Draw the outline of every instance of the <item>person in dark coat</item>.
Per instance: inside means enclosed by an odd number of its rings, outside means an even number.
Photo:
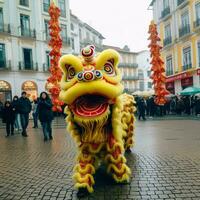
[[[41,123],[43,130],[44,137],[44,141],[51,140],[53,139],[52,134],[52,130],[51,123],[52,125],[53,116],[52,105],[53,107],[51,100],[49,96],[46,92],[42,92],[40,95],[40,97],[37,108],[39,119]]]
[[[38,99],[35,99],[33,102],[32,110],[34,111],[32,113],[34,125],[33,128],[38,128],[38,108],[37,110],[38,103]]]
[[[145,115],[146,104],[144,98],[140,98],[138,102],[138,106],[137,104],[138,108],[139,115],[138,118],[139,119],[139,121],[142,116],[143,120],[146,120]]]
[[[15,117],[14,126],[17,131],[19,131],[23,128],[21,128],[20,116],[18,108],[19,99],[18,96],[14,96],[13,98],[12,105],[15,112]]]
[[[14,128],[15,112],[13,106],[12,106],[10,101],[7,101],[6,100],[5,105],[3,109],[3,122],[6,123],[6,133],[7,133],[6,137],[8,137],[10,135],[14,135]]]
[[[22,92],[22,96],[19,98],[18,107],[18,108],[20,115],[22,130],[22,136],[26,137],[28,136],[27,133],[26,129],[27,129],[29,121],[29,113],[30,113],[32,108],[30,100],[27,98],[27,94],[26,92]]]

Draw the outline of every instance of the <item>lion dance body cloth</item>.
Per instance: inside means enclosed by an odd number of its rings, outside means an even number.
[[[133,96],[126,94],[122,94],[123,90],[123,87],[121,83],[121,75],[118,67],[119,55],[116,51],[109,49],[102,52],[95,56],[95,47],[91,45],[81,50],[81,56],[77,57],[73,55],[65,55],[61,57],[59,64],[63,74],[61,82],[61,86],[60,99],[67,104],[65,111],[67,115],[67,126],[68,130],[78,146],[78,151],[77,164],[74,169],[75,172],[73,177],[75,181],[75,186],[79,189],[86,189],[89,193],[93,192],[94,179],[93,176],[96,170],[103,161],[107,167],[107,172],[112,175],[112,176],[116,182],[128,182],[131,172],[129,168],[126,164],[126,159],[124,156],[124,151],[130,149],[134,144],[134,123],[135,119],[133,114],[135,110]]]

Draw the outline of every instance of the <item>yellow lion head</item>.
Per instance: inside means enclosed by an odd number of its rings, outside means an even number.
[[[112,104],[115,100],[123,91],[123,87],[121,83],[121,76],[120,72],[118,68],[119,58],[119,54],[114,50],[109,49],[102,52],[95,56],[95,49],[93,44],[82,49],[81,56],[77,57],[73,55],[66,55],[62,56],[60,60],[59,65],[63,73],[61,82],[61,86],[60,99],[66,103],[70,107],[74,114],[85,117],[94,117],[99,116],[105,112],[108,108],[109,104]]]

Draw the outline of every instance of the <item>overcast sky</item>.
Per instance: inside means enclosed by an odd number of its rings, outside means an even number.
[[[148,35],[147,33],[149,24],[152,18],[152,11],[148,11],[147,9],[151,1],[152,0],[70,0],[70,8],[73,14],[80,18],[83,21],[87,23],[93,27],[98,31],[105,37],[104,44],[117,46],[122,47],[127,44],[132,51],[138,51],[142,50],[147,49],[148,42],[147,39]]]

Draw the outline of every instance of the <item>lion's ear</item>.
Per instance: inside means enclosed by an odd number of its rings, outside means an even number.
[[[96,69],[102,70],[103,68],[106,64],[107,63],[108,63],[112,64],[115,69],[118,67],[119,59],[120,61],[120,56],[117,51],[110,49],[106,49],[108,50],[105,50],[98,55],[96,59]]]

